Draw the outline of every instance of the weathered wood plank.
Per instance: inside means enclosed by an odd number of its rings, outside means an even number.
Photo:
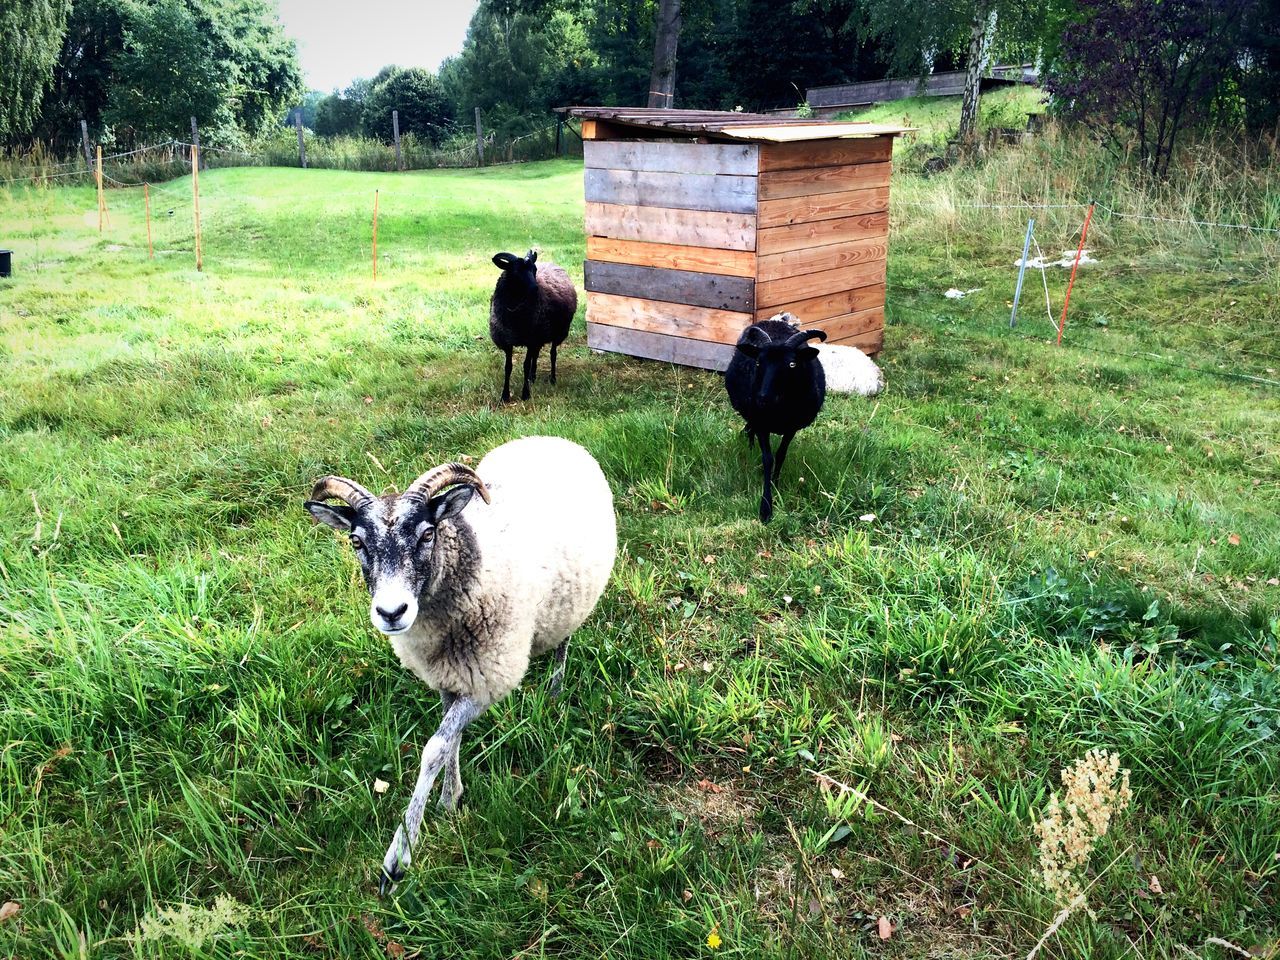
[[[792,224],[834,219],[889,210],[889,186],[791,198],[786,198],[760,202],[757,217],[758,225],[761,229]]]
[[[682,209],[588,202],[586,206],[586,234],[592,236],[733,250],[754,251],[756,242],[756,216],[749,214],[698,211]]]
[[[590,349],[621,353],[633,356],[675,363],[718,371],[726,369],[733,353],[732,345],[695,340],[587,322],[587,342]]]
[[[757,282],[764,283],[793,276],[851,266],[871,261],[883,261],[887,256],[888,243],[886,237],[875,237],[870,239],[856,240],[817,247],[803,248],[759,258]]]
[[[587,320],[591,323],[614,326],[691,339],[733,344],[744,329],[754,321],[750,313],[734,312],[640,298],[600,293],[589,293],[587,299]]]
[[[882,136],[873,138],[766,144],[761,147],[759,168],[761,174],[771,171],[826,166],[889,161],[891,157],[893,136]]]
[[[886,286],[883,282],[849,290],[845,290],[823,296],[798,300],[766,307],[757,307],[756,314],[757,319],[763,319],[782,311],[791,312],[803,325],[884,305]]]
[[[584,174],[585,199],[589,202],[598,202],[746,214],[756,214],[757,177],[709,175],[589,169]]]
[[[888,211],[859,216],[774,227],[757,230],[757,253],[762,256],[850,241],[886,237],[888,232]]]
[[[885,331],[882,327],[871,331],[844,339],[826,342],[856,347],[874,357],[883,350]]]
[[[733,250],[719,250],[700,247],[613,239],[589,236],[586,242],[587,259],[667,269],[683,270],[729,276],[754,277],[756,270],[756,253]]]
[[[735,175],[756,177],[758,169],[758,144],[733,144],[605,141],[584,143],[584,162],[586,167],[618,170],[709,175]]]
[[[773,171],[760,176],[759,197],[761,201],[878,187],[886,187],[890,184],[891,164],[887,162],[872,162],[868,163]]]
[[[647,267],[620,263],[588,260],[584,265],[585,287],[588,292],[619,295],[720,310],[750,313],[755,307],[755,284],[751,278],[719,275],[700,272]]]
[[[810,323],[811,327],[824,330],[828,335],[827,343],[845,342],[850,338],[880,330],[884,327],[885,311],[883,306],[875,307]]]
[[[885,282],[886,260],[875,260],[809,274],[790,275],[779,279],[756,283],[755,293],[756,305],[761,309],[782,304],[828,295],[873,284]]]

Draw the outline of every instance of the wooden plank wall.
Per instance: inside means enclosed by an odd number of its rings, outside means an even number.
[[[891,137],[762,145],[758,181],[756,318],[766,318],[784,310],[795,315],[805,327],[826,330],[829,343],[847,343],[877,353],[883,343]]]
[[[754,320],[755,299],[759,145],[619,140],[584,141],[587,244],[586,280],[588,339],[590,347],[722,370],[741,331]]]
[[[849,343],[877,353],[883,341],[891,137],[773,144],[709,143],[595,138],[584,143],[587,244],[586,277],[589,346],[716,369],[726,366],[735,339],[753,320],[789,310],[806,326],[826,330],[830,343]]]

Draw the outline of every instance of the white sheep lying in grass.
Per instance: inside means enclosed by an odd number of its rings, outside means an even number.
[[[454,808],[462,792],[458,753],[462,730],[484,710],[519,686],[531,658],[554,650],[553,690],[559,688],[569,637],[592,612],[609,579],[616,552],[616,524],[611,490],[596,461],[580,446],[557,437],[528,437],[497,447],[474,470],[453,462],[426,472],[402,493],[377,497],[354,481],[332,476],[320,479],[305,506],[315,519],[349,534],[372,597],[370,615],[374,627],[388,636],[401,663],[442,695],[442,724],[424,747],[420,771],[410,804],[383,861],[382,890],[399,881],[408,865],[436,776],[447,766],[439,805]]]
[[[882,370],[871,358],[858,348],[844,345],[819,343],[815,345],[819,352],[819,357],[826,379],[827,392],[854,394],[867,397],[878,395],[884,388],[885,382]]]

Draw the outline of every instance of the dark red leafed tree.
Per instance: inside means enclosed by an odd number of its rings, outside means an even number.
[[[1116,148],[1134,142],[1142,162],[1157,177],[1166,175],[1179,136],[1189,125],[1208,117],[1216,101],[1229,86],[1241,64],[1242,34],[1255,0],[1077,0],[1081,16],[1064,30],[1060,58],[1046,81],[1058,111],[1095,129]]]

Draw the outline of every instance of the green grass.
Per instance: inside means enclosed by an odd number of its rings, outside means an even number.
[[[1006,329],[1021,215],[947,211],[936,181],[895,183],[896,195],[928,204],[894,214],[885,395],[872,402],[836,397],[794,447],[769,528],[755,522],[758,471],[714,375],[587,351],[577,327],[556,389],[540,381],[529,404],[497,405],[501,363],[485,335],[492,252],[537,246],[582,279],[581,167],[556,163],[404,176],[234,168],[204,177],[204,273],[194,271],[185,181],[155,193],[157,259],[147,260],[138,193],[110,193],[112,226],[99,238],[91,190],[0,193],[0,220],[18,272],[0,287],[0,895],[22,907],[0,926],[0,950],[18,956],[385,957],[399,944],[424,957],[694,957],[713,953],[745,957],[1023,957],[1057,913],[1038,885],[1033,823],[1066,764],[1095,746],[1117,751],[1133,774],[1134,802],[1092,858],[1090,900],[1043,949],[1046,957],[1226,957],[1207,937],[1274,949],[1280,879],[1277,645],[1280,641],[1280,407],[1275,386],[1276,263],[1253,241],[1168,240],[1105,221],[1074,296],[1066,347],[1054,348],[1032,286],[1019,331]],[[428,816],[410,876],[391,900],[376,898],[374,873],[411,789],[419,749],[439,718],[436,697],[404,672],[370,624],[350,551],[300,508],[314,478],[334,470],[379,486],[406,483],[426,466],[540,431],[569,436],[592,449],[615,488],[623,548],[602,606],[575,639],[564,698],[548,699],[545,668],[473,726],[462,754],[467,793],[456,817]],[[126,937],[165,908],[212,906],[225,895],[245,906],[221,935],[196,948]],[[917,826],[822,791],[811,769],[858,787]],[[1043,222],[1045,248],[1070,247],[1076,222],[1067,214]],[[373,188],[380,188],[379,281],[369,278]],[[959,302],[941,297],[949,286],[982,289]],[[879,915],[897,925],[889,941],[875,935]]]
[[[898,124],[919,129],[921,138],[932,139],[954,133],[959,123],[961,98],[957,96],[919,96],[881,103],[842,114],[838,118],[881,123]],[[1020,85],[997,88],[983,94],[980,101],[980,126],[1025,129],[1028,115],[1044,113],[1044,91],[1030,86]]]

